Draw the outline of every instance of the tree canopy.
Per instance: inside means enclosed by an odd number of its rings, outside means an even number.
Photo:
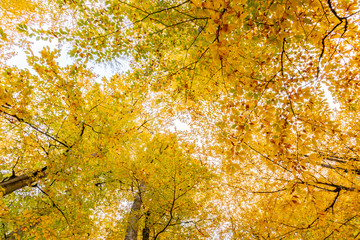
[[[360,104],[360,4],[354,0],[140,0],[47,0],[1,1],[0,6],[0,122],[0,191],[0,234],[3,239],[255,239],[357,239],[360,235]],[[93,66],[100,65],[110,67],[121,58],[129,60],[130,70],[125,71],[113,66],[112,76],[104,77]],[[27,67],[8,64],[17,51],[24,54]],[[33,46],[42,42],[47,44],[38,54]],[[187,124],[188,130],[182,130],[173,122],[180,121]],[[69,59],[64,62],[61,58],[65,51]]]

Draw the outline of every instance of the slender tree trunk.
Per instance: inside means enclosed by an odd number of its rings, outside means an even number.
[[[17,190],[30,185],[36,181],[37,179],[45,177],[47,167],[45,167],[41,169],[41,170],[33,172],[29,174],[25,174],[11,178],[0,183],[0,196],[4,196],[9,194]]]
[[[140,218],[141,198],[141,192],[137,193],[135,197],[132,205],[128,222],[128,224],[125,237],[124,240],[137,240],[138,230],[138,223]]]
[[[149,240],[150,238],[150,234],[149,221],[150,211],[148,211],[146,212],[145,225],[142,232],[142,240]]]

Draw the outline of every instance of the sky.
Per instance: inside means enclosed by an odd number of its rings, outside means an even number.
[[[99,82],[103,76],[108,78],[112,76],[116,72],[125,72],[130,69],[129,62],[126,58],[120,58],[116,61],[121,64],[113,64],[114,66],[110,64],[89,64],[99,76]],[[19,68],[26,69],[24,68],[30,69],[28,64],[26,60],[26,55],[23,49],[15,47],[16,55],[8,60],[7,64],[16,66]],[[58,45],[57,41],[53,40],[52,42],[41,40],[37,40],[39,41],[35,41],[31,48],[34,54],[40,56],[39,52],[45,47],[49,47],[52,50],[57,49]],[[57,59],[61,67],[74,63],[70,56],[68,56],[67,51],[70,50],[70,46],[63,45],[61,48],[62,50],[59,58]],[[120,69],[117,67],[120,66]]]
[[[115,64],[109,63],[94,64],[90,64],[89,67],[93,68],[93,71],[99,75],[98,79],[99,83],[103,77],[110,78],[113,74],[130,70],[130,60],[124,57],[117,59]],[[23,49],[15,47],[16,55],[8,60],[6,64],[17,66],[18,68],[31,70],[26,60],[26,55]],[[51,42],[42,40],[36,40],[33,44],[31,48],[32,52],[36,55],[40,55],[39,53],[44,47],[48,47],[52,50],[58,48],[58,43],[55,39]],[[73,63],[73,59],[66,53],[70,50],[70,45],[68,42],[68,46],[62,44],[60,57],[58,59],[60,66],[65,66]],[[329,105],[330,109],[334,111],[334,114],[339,108],[339,104],[335,102],[328,88],[324,83],[321,86],[325,93],[325,97]],[[169,130],[174,132],[177,131],[190,131],[190,126],[176,118],[173,122],[172,126],[169,127]]]
[[[110,78],[113,74],[130,70],[130,60],[125,58],[118,58],[115,64],[94,64],[90,64],[89,67],[93,68],[94,72],[99,75],[98,79],[99,83],[103,77]],[[31,69],[26,60],[26,55],[23,49],[15,47],[16,55],[8,60],[7,63],[8,65],[12,65],[22,69],[29,69],[31,72]],[[34,55],[40,56],[40,52],[44,47],[48,47],[52,50],[58,48],[58,44],[55,40],[51,42],[42,40],[36,40],[32,46],[31,49]],[[66,45],[61,47],[61,53],[58,59],[59,64],[63,67],[73,63],[73,59],[66,53],[70,50],[70,45],[66,46]],[[176,118],[173,122],[172,126],[169,127],[169,130],[173,132],[178,131],[190,131],[190,126]]]

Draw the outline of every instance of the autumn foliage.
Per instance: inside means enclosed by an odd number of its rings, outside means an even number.
[[[354,0],[188,0],[183,1],[117,0],[70,0],[30,1],[1,1],[0,6],[0,46],[1,50],[0,95],[0,190],[0,235],[7,239],[256,239],[358,239],[360,235],[360,41],[360,4]],[[18,52],[26,55],[27,66],[23,67],[7,62]],[[98,64],[113,69],[111,76],[104,77],[95,69]],[[129,70],[125,72],[115,64],[122,58],[126,58],[130,65]],[[41,43],[47,45],[39,52],[34,52],[34,45]],[[188,125],[185,131],[173,122],[180,121]],[[65,53],[68,61],[62,60]]]

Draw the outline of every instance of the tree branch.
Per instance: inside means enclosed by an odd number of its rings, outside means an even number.
[[[24,174],[20,176],[15,177],[0,183],[0,196],[2,190],[2,196],[5,196],[11,193],[24,187],[29,186],[37,180],[46,176],[47,172],[46,174],[47,167],[45,167],[40,170],[33,172],[29,174]]]

